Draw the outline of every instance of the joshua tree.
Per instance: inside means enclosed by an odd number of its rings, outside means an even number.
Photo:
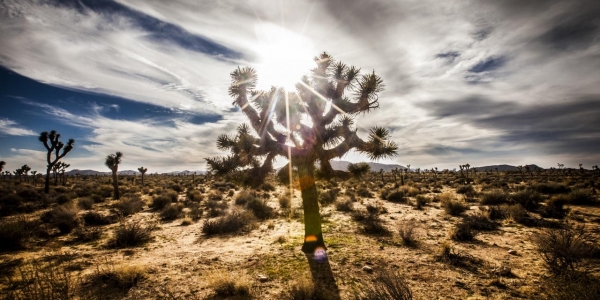
[[[357,179],[361,178],[370,171],[370,167],[369,164],[365,163],[355,163],[357,164],[350,163],[347,168],[348,172],[352,174],[354,178],[358,178]]]
[[[2,174],[3,175],[3,179],[4,181],[4,173],[2,172],[4,167],[6,164],[6,162],[4,161],[0,161],[0,174]]]
[[[26,164],[21,167],[21,174],[25,176],[25,181],[27,182],[29,181],[28,176],[28,174],[31,169],[31,167],[30,167]]]
[[[61,184],[65,185],[66,184],[66,180],[65,173],[66,169],[70,167],[70,164],[64,163],[65,162],[60,162],[57,164],[58,168],[58,173],[60,174],[61,180]]]
[[[250,122],[250,126],[243,124],[239,126],[235,136],[221,135],[217,140],[217,147],[221,150],[229,150],[231,154],[225,157],[206,158],[210,172],[218,175],[241,174],[242,179],[248,184],[256,185],[263,181],[272,168],[273,159],[277,156],[290,158],[288,163],[278,174],[280,179],[290,178],[294,168],[297,172],[303,202],[305,225],[305,238],[302,250],[306,253],[314,253],[319,249],[325,250],[322,233],[315,177],[316,171],[315,163],[319,163],[319,175],[325,178],[332,176],[333,170],[330,163],[331,159],[345,155],[349,150],[354,149],[367,154],[370,159],[396,156],[397,147],[395,143],[388,141],[389,131],[381,127],[371,128],[367,142],[360,138],[354,125],[354,116],[379,107],[377,94],[382,91],[384,87],[382,79],[374,73],[359,75],[360,69],[348,66],[340,62],[335,62],[329,54],[323,53],[314,59],[317,65],[308,76],[304,76],[296,86],[296,91],[287,91],[274,87],[267,91],[256,91],[257,74],[251,67],[238,68],[231,73],[232,83],[228,92],[234,99],[233,104],[238,106]],[[344,95],[347,91],[353,99]]]
[[[144,175],[147,171],[147,168],[144,168],[143,166],[139,168],[138,169],[139,173],[140,171],[141,177],[141,182],[143,186],[144,184]]]
[[[60,140],[60,135],[54,129],[50,133],[46,132],[41,132],[39,139],[44,145],[48,152],[47,155],[47,165],[45,185],[45,193],[49,193],[49,184],[50,172],[57,162],[73,149],[74,144],[75,140],[70,138],[66,146]],[[56,158],[52,159],[52,155],[53,151],[55,153],[55,157]],[[61,148],[63,150],[61,154],[60,152]]]
[[[37,171],[31,171],[32,175],[32,180],[35,188],[37,185]]]
[[[118,179],[117,174],[118,170],[118,166],[121,162],[123,155],[121,152],[116,152],[116,154],[111,154],[106,157],[105,164],[112,172],[112,179],[114,191],[113,199],[117,200],[120,199],[119,191],[118,186]]]

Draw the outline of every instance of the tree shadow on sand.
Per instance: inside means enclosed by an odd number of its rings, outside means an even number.
[[[339,300],[341,299],[338,287],[331,269],[327,255],[323,252],[316,251],[316,254],[309,253],[305,253],[309,266],[313,283],[316,291],[319,295],[319,299],[335,300]]]

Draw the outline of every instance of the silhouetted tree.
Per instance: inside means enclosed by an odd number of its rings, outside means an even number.
[[[21,167],[21,175],[24,175],[25,177],[25,182],[29,182],[28,174],[31,169],[31,167],[30,167],[26,164]]]
[[[142,185],[144,185],[144,175],[147,171],[147,168],[144,168],[143,166],[139,168],[138,167],[138,171],[141,173],[141,177]]]
[[[44,145],[48,152],[47,155],[47,167],[45,185],[45,193],[49,193],[49,184],[50,172],[56,163],[62,158],[69,152],[73,149],[75,140],[70,138],[66,146],[60,140],[60,135],[54,129],[50,133],[46,132],[41,132],[39,139]],[[52,159],[52,155],[53,151],[55,153],[55,157],[56,158]],[[60,152],[61,148],[63,150],[61,154]]]
[[[2,172],[4,167],[6,164],[6,162],[4,161],[0,161],[0,174],[2,174],[2,178],[4,181],[4,174],[6,173]]]
[[[366,163],[359,163],[353,164],[355,163],[350,163],[347,168],[347,171],[353,175],[353,177],[358,179],[363,177],[365,175],[371,170],[370,166]]]
[[[121,162],[123,155],[121,152],[116,152],[116,154],[111,154],[106,157],[105,164],[112,172],[112,180],[114,191],[113,199],[117,200],[120,199],[119,189],[118,184],[118,178],[117,174],[118,170],[118,166]]]
[[[66,180],[65,173],[66,169],[70,167],[70,164],[64,163],[65,162],[60,162],[56,165],[58,166],[58,174],[60,174],[61,184],[64,185],[66,184]]]
[[[240,174],[246,184],[259,185],[272,170],[273,160],[278,156],[291,158],[288,164],[279,172],[280,178],[289,177],[289,169],[295,169],[298,176],[304,210],[305,230],[305,238],[302,250],[307,253],[313,253],[319,248],[325,250],[322,233],[317,191],[315,181],[316,168],[315,164],[319,164],[319,174],[326,178],[332,176],[333,170],[330,163],[331,159],[342,156],[352,149],[367,154],[370,159],[375,159],[396,156],[397,147],[395,143],[387,140],[389,133],[387,129],[380,127],[371,128],[367,141],[360,138],[354,125],[354,116],[379,107],[377,94],[384,89],[383,80],[373,72],[360,76],[360,69],[348,66],[340,62],[335,62],[329,54],[323,53],[314,59],[317,65],[308,76],[304,76],[296,86],[296,91],[290,92],[274,87],[267,91],[256,91],[257,74],[251,67],[238,68],[231,73],[232,82],[228,93],[234,98],[234,102],[250,121],[250,126],[243,124],[239,126],[235,136],[222,135],[217,138],[217,149],[230,151],[230,155],[223,157],[206,158],[210,172],[219,175]],[[346,96],[346,92],[352,95],[352,99]]]

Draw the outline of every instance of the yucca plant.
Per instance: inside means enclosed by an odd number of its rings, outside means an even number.
[[[361,75],[359,68],[334,61],[329,54],[323,53],[315,58],[316,67],[296,84],[296,91],[286,91],[281,88],[272,87],[269,91],[256,90],[257,75],[255,70],[248,67],[238,68],[231,73],[232,82],[228,92],[234,99],[233,104],[239,107],[249,120],[251,125],[243,124],[239,126],[234,136],[222,135],[217,138],[217,149],[230,152],[229,156],[206,158],[211,173],[219,175],[238,175],[245,184],[259,186],[273,169],[273,160],[278,156],[289,158],[289,163],[279,172],[280,180],[289,180],[290,168],[296,173],[301,191],[303,203],[305,224],[305,239],[302,250],[307,253],[312,253],[318,248],[325,249],[322,233],[317,190],[315,183],[316,170],[324,179],[333,175],[330,159],[341,157],[353,149],[366,154],[371,159],[391,157],[396,156],[397,146],[394,142],[388,140],[389,132],[386,128],[376,127],[370,129],[368,139],[364,140],[358,136],[354,121],[356,115],[368,112],[379,107],[378,94],[385,88],[382,79],[373,72]]]
[[[116,152],[116,154],[111,154],[106,157],[105,164],[112,172],[112,182],[114,190],[113,200],[114,199],[116,200],[120,199],[119,189],[118,184],[118,178],[117,174],[118,170],[118,166],[121,162],[123,155],[121,152]]]
[[[144,185],[144,176],[147,171],[147,168],[144,168],[143,166],[139,168],[138,169],[139,173],[140,171],[141,177],[142,185]]]
[[[47,195],[49,192],[49,186],[50,172],[58,162],[62,158],[73,149],[75,143],[74,139],[70,139],[66,145],[60,141],[60,135],[53,129],[50,133],[46,132],[42,132],[38,138],[44,145],[47,150],[47,166],[45,182],[45,188],[44,190]],[[54,151],[54,159],[51,158]],[[62,149],[62,153],[60,152]]]

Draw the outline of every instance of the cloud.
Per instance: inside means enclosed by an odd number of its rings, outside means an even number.
[[[37,135],[36,133],[29,129],[18,127],[16,122],[8,119],[0,119],[0,134],[3,134],[15,136],[33,136]]]

